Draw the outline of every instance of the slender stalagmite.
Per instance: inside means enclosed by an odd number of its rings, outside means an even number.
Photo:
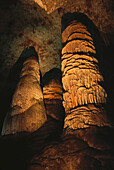
[[[98,65],[98,60],[96,57],[96,51],[94,43],[91,35],[88,31],[85,25],[78,21],[74,20],[66,28],[63,32],[62,35],[62,41],[63,45],[61,61],[62,68],[62,81],[64,90],[63,99],[64,99],[63,104],[65,109],[66,115],[65,121],[64,128],[76,129],[89,127],[90,125],[105,126],[109,126],[109,123],[104,109],[101,105],[105,103],[106,103],[107,95],[106,91],[104,89],[100,84],[104,81],[103,77],[100,72]]]
[[[37,58],[35,56],[31,56],[23,63],[23,67],[21,71],[20,78],[13,96],[12,99],[9,112],[8,112],[4,122],[2,131],[2,135],[13,134],[17,133],[18,132],[33,132],[42,126],[47,119],[45,108],[43,100],[43,96],[42,91],[40,85],[40,77],[39,66]]]
[[[52,69],[45,74],[43,78],[43,95],[46,108],[47,115],[52,117],[54,119],[58,121],[62,121],[64,116],[64,110],[62,104],[62,92],[61,75],[61,71],[59,69],[55,68]]]

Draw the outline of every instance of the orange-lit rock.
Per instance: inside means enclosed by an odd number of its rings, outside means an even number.
[[[85,35],[80,37],[80,46],[77,45],[76,41],[78,41],[78,33],[74,30],[75,36],[69,37],[71,44],[72,44],[72,38],[75,39],[75,43],[73,45],[78,50],[82,49],[81,53],[74,51],[68,51],[73,47],[71,45],[69,49],[67,45],[68,41],[66,38],[66,43],[63,35],[63,39],[64,45],[63,51],[66,50],[66,53],[63,52],[62,59],[62,72],[63,94],[63,102],[66,116],[64,122],[64,127],[61,139],[58,141],[54,141],[49,145],[45,147],[40,155],[35,154],[29,163],[29,170],[43,170],[47,169],[52,170],[52,169],[71,170],[86,170],[95,169],[93,170],[102,169],[113,169],[114,165],[114,157],[113,144],[114,140],[112,139],[114,135],[113,130],[110,125],[104,105],[106,104],[106,100],[107,96],[106,92],[101,84],[104,80],[101,74],[98,66],[99,62],[94,52],[94,55],[91,50],[92,46],[88,47],[87,43],[85,44],[87,51],[84,51],[84,49],[82,45],[83,41],[87,41],[91,40],[93,45],[94,45],[91,35],[89,39],[86,35],[86,40],[84,39]],[[76,25],[78,28],[78,23],[76,21]],[[90,52],[88,55],[88,50]],[[86,27],[83,28],[86,29]]]
[[[29,170],[45,170],[46,168],[50,170],[54,169],[69,170],[86,170],[95,169],[93,170],[102,169],[109,169],[111,170],[114,166],[114,159],[112,155],[114,154],[113,150],[112,150],[113,140],[114,142],[113,138],[111,143],[111,141],[109,141],[113,135],[113,131],[112,131],[106,127],[102,127],[92,126],[90,128],[86,128],[82,129],[69,131],[71,133],[64,136],[62,140],[58,142],[56,142],[46,147],[43,151],[41,155],[35,155],[29,164]]]
[[[45,0],[34,0],[37,4],[46,10],[49,15],[51,13],[60,7],[67,2],[67,0],[63,1],[64,0],[47,0],[49,1]]]
[[[43,100],[43,96],[42,91],[40,85],[40,75],[38,61],[36,57],[32,56],[31,56],[23,63],[23,67],[21,71],[20,78],[13,96],[9,112],[8,112],[4,122],[2,131],[2,135],[13,134],[19,132],[33,132],[42,126],[47,119],[46,114],[45,108]]]
[[[45,78],[45,83],[43,83],[44,98],[47,112],[48,116],[48,120],[43,125],[41,128],[25,137],[19,138],[15,135],[2,136],[0,139],[0,151],[1,161],[0,168],[4,170],[10,170],[8,169],[17,170],[23,169],[32,170],[44,170],[48,169],[51,170],[55,169],[68,170],[96,170],[101,169],[105,170],[110,169],[110,170],[114,169],[114,153],[113,149],[114,141],[114,135],[113,130],[109,127],[109,123],[106,117],[106,113],[103,106],[106,101],[106,93],[104,89],[99,82],[103,82],[103,78],[98,68],[98,64],[99,62],[95,55],[81,54],[64,54],[62,57],[62,65],[64,91],[68,96],[64,97],[64,102],[68,101],[73,98],[72,96],[78,95],[77,100],[71,100],[72,103],[68,103],[68,107],[71,108],[69,112],[66,111],[65,123],[63,131],[59,129],[60,127],[57,121],[61,119],[61,114],[58,114],[57,111],[61,110],[61,87],[56,74],[54,73],[55,77],[47,76],[47,83]],[[92,37],[86,36],[82,37],[82,33],[80,38],[85,41],[85,37],[91,41],[91,44],[93,44]],[[79,34],[75,32],[75,35],[72,34],[68,39],[71,41]],[[79,87],[79,92],[75,91],[75,87]],[[100,98],[102,93],[105,97]],[[69,87],[74,87],[70,89],[72,91],[69,91]],[[24,114],[18,114],[19,116]],[[13,113],[13,115],[18,116]],[[61,136],[59,135],[63,132]],[[78,68],[78,70],[74,69]],[[92,92],[94,92],[92,96]]]
[[[59,69],[55,68],[51,70],[44,75],[43,80],[43,89],[44,103],[45,101],[47,115],[50,116],[56,120],[61,121],[63,121],[64,115],[64,110],[62,104],[62,92],[61,75],[61,71]]]
[[[106,103],[107,94],[103,87],[101,86],[101,82],[105,81],[104,80],[99,70],[98,64],[98,60],[96,58],[96,51],[95,47],[94,42],[91,35],[88,31],[86,27],[84,24],[75,20],[68,25],[62,33],[62,41],[64,46],[62,50],[62,58],[61,56],[62,62],[62,80],[64,91],[65,91],[63,95],[63,104],[65,109],[66,115],[65,121],[64,128],[76,129],[89,127],[90,125],[105,126],[105,125],[110,126],[110,122],[109,124],[106,114],[106,113],[102,107],[103,106],[98,106],[99,104]]]
[[[44,5],[42,0],[34,0],[37,4],[46,10],[47,9],[45,5],[45,3]]]

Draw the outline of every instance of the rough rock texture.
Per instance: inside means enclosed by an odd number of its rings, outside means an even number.
[[[106,93],[101,85],[100,81],[103,81],[103,77],[99,71],[98,65],[98,61],[96,58],[97,54],[90,34],[83,25],[75,20],[75,22],[71,22],[65,29],[62,34],[64,45],[62,52],[62,80],[64,91],[63,95],[65,111],[66,117],[64,121],[64,128],[62,136],[61,141],[57,141],[48,146],[44,149],[40,155],[36,154],[30,161],[28,170],[36,170],[45,169],[53,170],[51,169],[72,170],[84,170],[95,169],[93,170],[102,169],[114,169],[114,155],[113,138],[111,141],[113,130],[109,127],[110,125],[104,109],[101,104],[106,103]],[[91,90],[92,86],[100,86],[99,91],[98,93],[96,89],[93,94]],[[83,35],[87,34],[90,38],[85,39],[85,36],[78,37],[78,32]],[[79,93],[75,90],[79,88],[85,88],[84,92],[82,91]],[[93,74],[92,77],[83,75],[87,70],[89,74]],[[94,50],[94,53],[92,50],[92,46],[89,44],[91,39]],[[73,45],[66,46],[71,42],[76,41]],[[78,75],[82,70],[81,76]],[[97,77],[97,71],[100,76]],[[72,79],[69,79],[69,76],[72,76]],[[90,93],[93,96],[88,97]],[[83,62],[83,60],[87,60],[87,62]],[[69,96],[65,96],[67,92]],[[81,24],[82,29],[79,28]],[[79,44],[76,42],[80,40]],[[83,48],[83,41],[85,42]],[[88,61],[90,64],[86,65]],[[101,100],[98,98],[104,98]],[[72,40],[71,36],[74,38]],[[66,72],[64,71],[66,67]],[[73,33],[75,36],[73,37]],[[102,92],[101,94],[100,89]],[[87,95],[84,94],[87,93]]]
[[[101,103],[96,112],[96,103],[90,104],[86,107],[85,105],[77,107],[75,111],[85,116],[86,112],[89,119],[84,119],[84,126],[86,122],[93,125],[75,130],[67,128],[62,134],[63,122],[63,116],[64,112],[60,113],[63,109],[61,104],[61,100],[55,100],[51,101],[50,98],[54,92],[55,95],[61,99],[61,91],[60,84],[56,78],[49,82],[43,84],[44,90],[45,104],[48,116],[47,117],[47,121],[37,130],[33,133],[28,134],[23,133],[20,137],[18,134],[12,135],[0,136],[0,169],[5,170],[26,170],[30,169],[35,170],[50,169],[87,170],[93,169],[94,170],[114,170],[114,133],[113,128],[101,126],[100,127],[96,126],[96,122],[106,122],[106,117],[101,115],[105,115],[106,110],[112,122],[114,122],[113,106],[114,100],[114,92],[113,88],[114,84],[113,77],[113,66],[114,24],[114,12],[113,8],[114,2],[113,0],[56,0],[0,0],[0,110],[2,111],[0,114],[0,129],[2,126],[4,118],[9,109],[16,84],[18,75],[16,71],[23,63],[17,62],[23,50],[30,46],[34,47],[39,57],[39,63],[42,76],[53,67],[60,68],[60,60],[62,45],[68,39],[69,43],[73,39],[78,36],[79,39],[75,41],[74,46],[77,41],[78,48],[82,40],[82,31],[92,34],[83,34],[83,51],[88,43],[91,47],[86,48],[86,52],[91,49],[94,54],[95,50],[97,53],[96,57],[90,56],[86,55],[86,61],[88,56],[88,66],[85,62],[85,53],[81,60],[77,54],[77,60],[82,63],[80,66],[90,67],[98,71],[98,63],[99,65],[100,81],[103,80],[101,74],[104,78],[104,84],[98,82],[99,86],[106,90],[108,96],[106,105]],[[66,24],[69,23],[70,18],[68,13],[72,13],[77,11],[80,21],[80,16],[85,15],[82,20],[86,23],[88,23],[87,17],[92,20],[89,23],[89,30],[86,30],[82,25],[81,33],[73,33],[69,38],[66,36],[62,37],[63,43],[61,40],[61,27],[63,31]],[[77,127],[78,123],[74,123],[72,118],[70,126]],[[69,16],[64,21],[60,21],[65,14]],[[59,94],[56,93],[55,88],[57,84]],[[73,60],[68,63],[71,68],[71,63],[75,64]],[[46,93],[51,91],[50,96]],[[89,40],[87,44],[85,44],[86,40]],[[94,29],[93,22],[95,27],[98,29]],[[94,80],[94,76],[90,77]],[[81,81],[77,81],[80,85]],[[104,90],[102,94],[106,94]],[[93,81],[95,84],[97,81]],[[104,109],[104,105],[107,107]]]
[[[83,13],[89,17],[94,23],[98,29],[96,33],[97,41],[96,45],[98,46],[101,61],[103,66],[105,65],[104,71],[105,77],[105,84],[107,87],[108,97],[111,103],[113,104],[114,97],[113,96],[114,93],[113,88],[113,47],[114,27],[113,23],[114,19],[113,8],[113,0],[99,0],[95,1],[85,0],[77,1],[79,0],[62,1],[63,5],[62,4],[60,8],[60,4],[56,3],[56,8],[52,13],[48,14],[36,3],[32,0],[1,0],[0,3],[0,101],[1,107],[3,111],[0,116],[2,121],[7,111],[6,105],[10,105],[8,99],[10,95],[10,91],[7,90],[12,82],[10,81],[6,84],[10,70],[16,62],[24,49],[30,46],[34,46],[34,47],[38,54],[40,67],[43,76],[47,72],[54,67],[60,68],[60,53],[62,48],[61,41],[61,25],[65,24],[60,22],[63,15],[69,12],[76,12]],[[46,3],[50,3],[50,7],[52,3],[55,3],[56,1],[46,1]],[[113,113],[113,109],[111,109],[110,114],[112,120]],[[102,42],[100,37],[104,40]],[[92,26],[90,30],[93,30]],[[100,35],[97,33],[100,32]],[[111,106],[108,107],[111,108]]]
[[[19,132],[33,132],[35,131],[42,126],[47,119],[46,112],[43,100],[43,96],[42,91],[40,85],[40,74],[39,69],[38,58],[35,56],[30,56],[30,57],[26,59],[23,63],[22,69],[20,74],[20,78],[15,91],[13,95],[12,100],[9,111],[7,114],[3,125],[2,134],[3,135],[13,134]]]
[[[89,125],[105,126],[109,126],[109,122],[105,112],[103,108],[100,104],[106,103],[107,94],[103,87],[102,88],[101,83],[102,81],[102,85],[104,80],[100,72],[98,65],[99,63],[96,57],[97,55],[94,43],[92,39],[92,36],[88,31],[89,28],[84,24],[78,21],[78,16],[76,12],[74,15],[75,20],[71,21],[67,27],[63,30],[62,35],[62,41],[64,45],[62,51],[62,63],[61,61],[62,69],[62,81],[64,90],[63,97],[64,100],[63,103],[65,109],[66,117],[64,123],[64,128],[76,129],[89,127]],[[74,14],[68,14],[71,15],[69,18]],[[64,16],[63,18],[63,19],[67,16]]]
[[[0,138],[0,146],[1,154],[0,152],[1,161],[0,168],[4,170],[9,169],[19,169],[25,170],[29,168],[29,163],[34,156],[35,155],[41,153],[44,147],[47,146],[53,141],[59,140],[63,127],[64,109],[62,105],[62,95],[61,76],[61,72],[59,69],[55,68],[45,74],[42,79],[41,84],[43,88],[44,100],[46,109],[47,117],[47,121],[38,129],[35,132],[31,133],[20,133],[15,134],[11,135],[5,135]],[[48,95],[47,90],[47,88],[50,93]],[[6,165],[5,161],[6,162],[8,163]],[[50,97],[51,94],[51,99]]]
[[[48,169],[51,170],[55,169],[66,170],[91,170],[89,169],[96,170],[105,170],[109,169],[112,170],[114,166],[114,158],[113,153],[114,155],[114,150],[112,150],[113,142],[109,142],[109,140],[113,134],[110,129],[103,127],[99,129],[98,127],[90,127],[92,128],[82,129],[74,132],[73,130],[72,135],[71,134],[64,137],[62,141],[56,142],[55,142],[51,145],[47,146],[43,151],[41,155],[37,156],[36,154],[34,157],[31,161],[28,169],[31,170],[44,170]]]
[[[54,11],[58,8],[64,5],[67,1],[67,0],[62,1],[64,0],[53,0],[55,1],[51,0],[47,0],[49,1],[43,0],[34,0],[36,3],[46,10],[48,14],[52,13]]]
[[[42,81],[43,89],[43,93],[44,101],[46,108],[46,112],[48,116],[50,116],[55,119],[59,121],[62,121],[63,122],[64,115],[64,111],[62,103],[62,92],[61,75],[61,71],[59,69],[55,68],[53,69],[52,69],[44,75]]]

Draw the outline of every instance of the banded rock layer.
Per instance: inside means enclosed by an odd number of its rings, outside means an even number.
[[[65,119],[65,127],[72,127],[73,129],[78,128],[89,127],[89,125],[99,125],[97,126],[109,125],[104,109],[100,106],[99,108],[99,104],[107,103],[106,102],[107,94],[103,87],[102,88],[101,84],[104,80],[103,77],[100,72],[98,65],[98,60],[96,57],[96,51],[93,40],[91,35],[88,31],[85,25],[84,25],[80,22],[73,20],[71,24],[66,27],[62,34],[62,41],[63,45],[61,61],[62,60],[61,66],[62,64],[62,81],[64,90],[63,99],[64,99],[63,104],[65,109],[66,115],[69,114]]]
[[[55,68],[52,69],[44,75],[43,80],[43,93],[44,101],[46,108],[47,115],[50,116],[56,120],[61,121],[63,120],[64,114],[64,110],[62,104],[62,92],[63,94],[62,90],[61,77],[61,71],[59,69]]]

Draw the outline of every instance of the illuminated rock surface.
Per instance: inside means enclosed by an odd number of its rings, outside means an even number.
[[[0,3],[0,107],[1,111],[0,116],[0,128],[2,127],[4,119],[11,105],[11,100],[14,93],[15,85],[15,81],[17,82],[17,77],[14,65],[18,70],[18,63],[17,62],[23,50],[30,46],[34,47],[39,57],[39,64],[42,76],[47,74],[53,68],[60,68],[62,63],[63,81],[64,105],[66,110],[64,124],[64,129],[63,124],[64,111],[61,100],[61,83],[59,82],[57,77],[49,81],[50,73],[48,75],[48,84],[43,78],[43,91],[45,106],[47,114],[47,120],[37,131],[30,133],[21,133],[21,137],[18,133],[0,136],[0,169],[5,170],[44,170],[48,169],[51,170],[55,169],[68,170],[96,170],[100,169],[107,170],[114,170],[114,132],[112,127],[111,129],[107,116],[110,118],[111,122],[114,122],[113,106],[114,100],[113,62],[114,30],[113,21],[114,23],[113,0],[52,0],[5,0],[1,0]],[[76,12],[79,18],[78,20],[78,24],[71,25],[68,27],[69,22],[71,18],[68,13],[72,13]],[[18,109],[9,113],[12,113],[12,118],[17,117],[19,122],[23,114],[21,114],[22,109],[15,108]],[[23,105],[23,111],[26,113],[27,105],[31,106],[33,104],[35,107],[34,101],[29,102],[27,95],[24,95],[27,99],[28,104],[23,104],[22,99],[20,104]],[[87,30],[80,17],[84,15],[83,21],[88,24],[88,17],[91,21]],[[77,87],[78,92],[75,95],[79,97],[76,101],[73,94]],[[72,95],[70,92],[69,87],[75,85]],[[67,16],[65,21],[60,21],[65,13]],[[66,106],[66,101],[70,101],[73,103]],[[63,32],[66,24],[68,29],[69,30]],[[61,58],[62,43],[64,47],[63,52]],[[69,49],[74,54],[68,54]],[[23,127],[16,126],[21,131]],[[76,76],[71,73],[75,70]],[[13,104],[17,103],[17,98],[13,103]],[[91,68],[91,73],[87,68]],[[61,27],[63,33],[61,36]],[[66,92],[68,96],[64,97]],[[66,81],[69,76],[70,80]],[[14,129],[9,132],[13,133]],[[36,89],[36,85],[32,90]],[[23,129],[26,128],[25,123]],[[12,122],[16,123],[17,120]],[[62,60],[61,64],[60,57]],[[66,75],[66,80],[64,79]]]
[[[6,116],[3,126],[2,133],[2,135],[14,134],[18,132],[33,132],[35,131],[42,126],[47,119],[45,108],[43,100],[43,96],[42,91],[40,85],[40,74],[39,69],[38,60],[36,57],[32,56],[25,60],[25,61],[23,64],[22,70],[21,71],[20,78],[13,96],[12,99],[11,105],[9,111]]]
[[[55,119],[59,121],[63,121],[64,113],[64,111],[62,103],[63,98],[62,97],[62,92],[61,75],[61,71],[59,69],[55,68],[51,70],[45,74],[42,81],[43,81],[43,93],[44,101],[46,108],[47,115],[50,116]]]
[[[104,108],[99,104],[107,103],[106,102],[107,95],[106,92],[100,84],[104,81],[103,77],[100,72],[98,65],[99,63],[97,59],[96,58],[96,53],[94,44],[90,34],[87,29],[85,25],[75,20],[69,24],[63,32],[62,35],[62,41],[65,44],[62,50],[62,63],[61,61],[62,69],[62,79],[63,87],[65,92],[63,94],[63,105],[65,109],[66,116],[64,126],[65,128],[76,129],[85,128],[90,126],[91,125],[104,126],[108,126],[109,125]],[[80,34],[85,35],[81,37],[80,38]],[[85,38],[86,34],[88,37]],[[79,32],[79,37],[78,35]]]

